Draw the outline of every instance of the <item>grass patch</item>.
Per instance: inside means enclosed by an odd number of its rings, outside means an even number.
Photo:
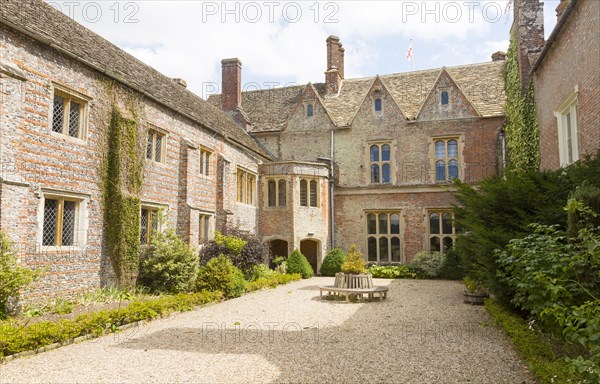
[[[501,306],[494,299],[486,299],[485,308],[494,318],[496,325],[502,327],[526,362],[530,371],[542,384],[559,383],[584,383],[584,379],[575,373],[570,363],[565,360],[566,357],[573,357],[573,346],[562,340],[556,339],[533,329],[525,320]]]

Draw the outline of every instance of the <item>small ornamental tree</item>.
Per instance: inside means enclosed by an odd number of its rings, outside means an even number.
[[[310,278],[314,276],[314,272],[310,264],[305,257],[300,251],[296,249],[289,257],[287,261],[287,273],[299,273],[302,277],[304,279]]]
[[[356,245],[352,244],[347,253],[346,260],[341,267],[341,271],[345,273],[356,274],[361,274],[366,272],[364,260],[362,258],[362,254],[356,249]]]
[[[321,276],[335,276],[337,272],[341,272],[341,265],[345,262],[346,256],[344,252],[341,248],[336,247],[330,250],[324,259],[321,266],[320,270]]]

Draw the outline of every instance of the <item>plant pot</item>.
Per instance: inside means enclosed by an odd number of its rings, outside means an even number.
[[[483,305],[484,303],[484,299],[488,297],[488,295],[484,293],[474,293],[465,291],[464,294],[464,303],[470,304],[473,305]]]

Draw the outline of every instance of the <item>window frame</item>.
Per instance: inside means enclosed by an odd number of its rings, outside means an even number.
[[[315,208],[319,208],[321,203],[320,194],[320,184],[319,179],[315,178],[308,178],[304,177],[299,179],[299,194],[300,196],[299,201],[300,207]],[[314,194],[314,201],[313,198],[313,185],[315,185]],[[306,186],[303,191],[303,182]],[[303,200],[304,200],[306,204],[303,204]]]
[[[42,188],[40,193],[38,213],[38,233],[37,237],[39,246],[42,249],[50,251],[54,250],[59,251],[66,248],[75,249],[82,249],[87,245],[88,221],[88,203],[90,199],[90,195],[47,188]],[[73,228],[73,245],[62,245],[62,228],[59,229],[58,222],[55,237],[55,241],[53,245],[44,245],[44,236],[45,210],[46,200],[55,200],[62,201],[63,207],[65,201],[71,202],[75,203],[75,208]],[[57,218],[57,222],[65,219],[63,218]],[[60,234],[60,244],[57,243]]]
[[[159,220],[155,221],[157,222],[156,228],[152,228],[153,220],[155,216],[159,215],[163,216],[166,215],[167,207],[162,205],[151,203],[146,202],[142,202],[140,205],[140,246],[144,247],[150,245],[152,238],[152,232],[154,231],[161,232],[163,228],[163,223]],[[146,241],[144,244],[142,241],[142,210],[147,210],[153,213],[152,217],[149,216],[150,219],[147,223]]]
[[[444,239],[448,237],[452,239],[452,246],[456,245],[456,239],[458,232],[455,223],[455,218],[453,210],[450,208],[431,208],[426,210],[426,216],[425,216],[427,232],[425,249],[432,253],[431,244],[431,239],[435,237],[439,238],[440,252],[441,256],[446,254],[446,250],[444,246]],[[452,234],[443,233],[443,215],[450,213],[451,215]],[[439,214],[439,233],[431,233],[431,227],[430,216],[433,214]]]
[[[211,241],[214,237],[212,227],[213,220],[214,214],[206,212],[199,212],[198,217],[198,245],[202,246]]]
[[[457,172],[458,176],[456,179],[460,180],[464,180],[463,167],[463,136],[459,135],[451,135],[447,136],[443,136],[431,137],[430,141],[431,145],[430,158],[431,172],[433,183],[450,183],[454,180],[449,177],[450,166],[449,165],[451,161],[456,161]],[[457,150],[456,157],[449,156],[448,149],[448,143],[453,140],[456,141]],[[444,158],[438,158],[436,151],[436,144],[441,141],[444,141]],[[437,173],[437,165],[440,161],[444,162],[444,180],[438,180]]]
[[[366,260],[367,263],[386,264],[395,264],[405,262],[403,248],[404,242],[403,240],[404,230],[402,210],[398,209],[394,209],[390,210],[366,210],[364,213],[366,234],[365,238]],[[382,260],[381,255],[381,238],[387,239],[387,252],[388,250],[387,260]],[[398,260],[393,260],[392,242],[394,238],[398,238],[399,253]],[[376,260],[370,260],[370,248],[369,243],[371,238],[374,238],[376,243]],[[398,220],[398,233],[392,233],[392,216],[397,214]],[[381,233],[380,222],[380,215],[386,215],[386,233]],[[375,215],[375,233],[370,233],[369,222],[369,216]]]
[[[394,141],[378,141],[374,142],[367,142],[368,180],[369,185],[390,185],[395,183],[395,169],[393,160],[395,156],[394,147],[395,149]],[[383,182],[383,168],[385,164],[389,165],[389,182]],[[371,148],[377,145],[379,155],[377,161],[372,161],[371,156]],[[383,146],[389,145],[389,161],[383,161]],[[380,181],[375,182],[373,178],[373,165],[377,165],[379,172],[379,177]]]
[[[154,163],[162,164],[166,164],[166,153],[167,149],[168,133],[164,130],[153,125],[149,125],[147,129],[146,139],[145,156],[144,156],[146,161],[150,161]],[[161,155],[159,160],[156,160],[156,140],[158,136],[162,137],[160,148],[161,146]],[[150,159],[148,156],[148,136],[152,135],[152,153]]]
[[[439,89],[439,100],[440,106],[445,107],[449,107],[451,103],[450,102],[450,91],[447,89]],[[444,103],[444,92],[446,95],[446,103]]]
[[[310,118],[313,117],[314,117],[314,104],[312,103],[307,103],[306,108],[306,117]]]
[[[563,167],[572,164],[580,159],[579,123],[578,96],[578,87],[575,87],[575,90],[568,95],[561,103],[554,113],[557,120],[557,128],[560,166]],[[569,143],[568,131],[571,130],[570,146]]]
[[[266,185],[265,192],[266,190],[265,199],[265,207],[270,209],[277,208],[287,208],[288,192],[288,184],[286,179],[279,177],[270,177],[265,179],[264,185]],[[274,183],[274,198],[273,205],[271,205],[271,191],[270,189],[271,183]],[[285,183],[284,184],[284,197],[285,198],[281,199],[281,182]]]
[[[214,151],[204,146],[200,146],[198,150],[199,156],[199,173],[204,177],[212,177],[211,167]]]
[[[373,112],[376,114],[383,114],[383,100],[381,96],[376,96],[373,100]],[[379,110],[378,108],[379,106]]]
[[[245,168],[238,166],[236,170],[236,202],[239,203],[254,206],[256,202],[256,184],[258,178],[256,174],[252,172]]]
[[[57,84],[52,84],[52,102],[49,103],[48,126],[51,134],[61,137],[86,143],[88,134],[88,118],[89,104],[92,99],[88,96],[81,93]],[[71,119],[70,112],[72,102],[80,105],[79,120],[77,130],[77,136],[70,136],[69,131],[70,123]],[[64,100],[62,123],[61,132],[54,131],[55,105],[55,100],[57,96]]]

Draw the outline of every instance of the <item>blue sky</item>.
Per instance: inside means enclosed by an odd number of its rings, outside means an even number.
[[[46,1],[56,8],[166,75],[186,79],[189,89],[203,96],[220,84],[220,62],[222,58],[239,57],[243,63],[243,84],[253,89],[293,83],[323,82],[326,63],[325,39],[331,34],[339,36],[346,50],[345,70],[347,78],[410,71],[413,65],[405,57],[412,38],[415,70],[489,61],[493,52],[507,49],[512,16],[509,0],[345,1],[150,1]],[[545,0],[545,27],[547,37],[556,23],[555,11],[559,0]]]

